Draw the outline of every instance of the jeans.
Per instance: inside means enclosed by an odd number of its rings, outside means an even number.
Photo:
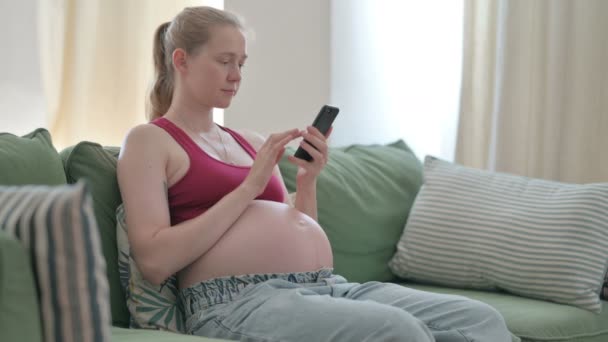
[[[415,290],[396,284],[376,282],[350,283],[338,275],[333,275],[330,269],[323,269],[315,272],[249,275],[215,278],[181,290],[178,297],[185,313],[187,333],[200,336],[246,341],[374,341],[443,342],[511,342],[512,338],[501,315],[493,308],[483,303],[460,296],[437,294]],[[520,341],[515,336],[512,341]]]

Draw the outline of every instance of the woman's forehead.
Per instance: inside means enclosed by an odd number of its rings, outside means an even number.
[[[245,36],[241,30],[235,27],[227,25],[223,25],[215,27],[210,30],[210,39],[205,46],[209,52],[216,54],[227,54],[241,58],[247,58],[246,48],[247,50],[247,45]]]

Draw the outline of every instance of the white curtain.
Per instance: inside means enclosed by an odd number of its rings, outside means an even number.
[[[50,128],[55,145],[61,149],[85,139],[107,145],[119,145],[128,129],[139,123],[145,122],[144,103],[153,70],[152,57],[153,32],[160,24],[171,19],[185,6],[204,5],[222,5],[223,1],[186,0],[164,1],[134,0],[39,0],[39,40],[41,48],[41,67]]]
[[[465,0],[465,19],[463,77],[456,161],[470,166],[534,177],[577,183],[608,181],[608,65],[608,19],[608,1],[600,0],[573,1],[567,0]]]

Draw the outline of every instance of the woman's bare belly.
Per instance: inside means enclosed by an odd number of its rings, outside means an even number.
[[[195,284],[215,277],[248,274],[298,272],[314,271],[324,267],[333,267],[333,258],[330,243],[322,228],[313,219],[297,210],[283,203],[261,200],[255,200],[226,232],[211,249],[194,262],[178,273],[180,288],[185,288]]]

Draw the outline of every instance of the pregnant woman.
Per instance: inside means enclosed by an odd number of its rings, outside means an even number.
[[[397,285],[376,282],[352,283],[332,272],[332,250],[326,235],[317,222],[316,181],[328,158],[327,137],[314,128],[294,129],[270,135],[267,139],[253,132],[233,130],[213,123],[212,108],[227,108],[239,90],[247,51],[243,25],[234,14],[208,7],[191,7],[183,10],[172,21],[160,25],[155,35],[154,56],[156,75],[148,106],[149,123],[134,127],[125,138],[118,163],[118,180],[125,207],[132,253],[144,277],[153,284],[159,284],[174,273],[178,275],[180,305],[185,309],[187,333],[196,335],[246,341],[370,341],[452,342],[456,341],[507,342],[512,338],[501,316],[487,305],[461,297],[426,293]],[[298,166],[295,203],[291,203],[277,164],[287,143],[301,138],[301,146],[314,158],[310,162],[290,156],[288,160]],[[272,95],[281,96],[280,89],[290,85],[277,84]]]

